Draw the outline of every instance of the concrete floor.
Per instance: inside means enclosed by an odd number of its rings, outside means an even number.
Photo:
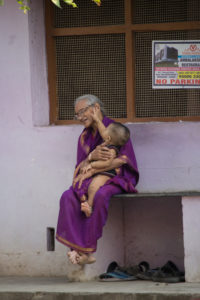
[[[167,299],[188,300],[200,300],[200,283],[179,283],[173,284],[157,283],[149,281],[140,281],[140,280],[125,282],[100,282],[96,281],[84,282],[70,282],[64,277],[49,278],[19,277],[0,277],[0,300],[69,300],[110,300],[108,299],[117,300],[163,300]]]

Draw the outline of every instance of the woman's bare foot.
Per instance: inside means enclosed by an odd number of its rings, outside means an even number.
[[[79,253],[79,257],[77,259],[78,264],[81,265],[87,264],[91,264],[97,261],[96,260],[93,256],[89,255],[91,254]]]
[[[78,264],[79,255],[77,251],[73,250],[71,252],[70,250],[67,254],[69,259],[72,264]]]
[[[87,200],[86,202],[81,203],[81,211],[85,213],[86,217],[90,217],[92,213],[92,207],[88,204]]]

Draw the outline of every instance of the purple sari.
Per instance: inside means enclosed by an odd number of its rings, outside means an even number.
[[[125,164],[122,167],[115,169],[117,174],[116,176],[110,178],[96,193],[94,198],[93,211],[92,215],[88,218],[85,215],[80,209],[80,195],[85,194],[89,184],[91,182],[91,178],[84,180],[80,190],[71,186],[70,189],[64,192],[60,200],[60,208],[58,220],[56,239],[60,242],[72,249],[76,250],[80,252],[89,253],[95,252],[97,247],[97,241],[102,235],[103,227],[106,223],[110,198],[114,195],[125,192],[130,193],[137,192],[135,188],[139,178],[139,174],[137,169],[137,165],[131,141],[129,140],[120,150],[118,157],[124,160]],[[76,170],[79,170],[79,164],[87,158],[88,154],[104,141],[102,139],[98,131],[94,137],[92,133],[92,128],[85,128],[79,138],[78,145]],[[104,116],[103,122],[106,127],[114,121]]]

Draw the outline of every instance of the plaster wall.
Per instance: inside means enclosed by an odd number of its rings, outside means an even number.
[[[199,216],[200,212],[200,198],[198,197],[183,197],[182,203],[183,205],[183,210],[184,218],[183,222],[184,232],[185,256],[184,259],[186,274],[186,281],[191,282],[200,282],[200,256],[199,249],[200,245],[199,236],[200,220]]]
[[[32,1],[31,15],[27,16],[18,10],[15,0],[5,1],[5,6],[0,8],[0,39],[1,43],[0,54],[0,144],[0,180],[1,184],[0,195],[0,225],[1,231],[0,254],[0,275],[29,275],[33,276],[50,275],[64,275],[80,273],[84,270],[74,268],[67,263],[65,246],[56,243],[56,252],[46,252],[46,227],[56,227],[60,195],[71,183],[76,157],[76,150],[77,140],[82,128],[81,126],[49,126],[48,112],[49,112],[45,46],[45,39],[43,9],[42,1],[38,0]],[[199,190],[200,164],[199,148],[200,144],[200,123],[184,122],[173,123],[128,124],[132,134],[132,138],[141,176],[138,188],[139,192],[149,192],[191,190]],[[99,249],[97,253],[100,262],[95,266],[98,273],[103,272],[111,259],[115,259],[122,263],[125,255],[119,245],[123,245],[124,241],[120,200],[116,203],[112,203],[108,223],[105,228],[104,238],[99,242]],[[130,209],[128,219],[134,218],[134,203],[126,202]],[[168,224],[170,230],[175,230],[174,237],[179,234],[180,227],[173,229],[173,222]],[[103,258],[102,249],[106,245],[107,259]],[[143,228],[154,221],[145,219],[143,224]],[[142,200],[139,208],[146,210],[146,203]],[[176,250],[182,258],[182,250],[177,243]],[[130,242],[135,239],[130,226]],[[173,203],[167,203],[168,211],[173,208]],[[181,215],[177,213],[178,223],[181,224]],[[92,275],[92,266],[85,271]],[[163,228],[158,228],[160,240]],[[171,241],[171,236],[167,235],[166,243]],[[113,229],[120,229],[113,235]],[[112,253],[113,245],[116,251]]]
[[[184,271],[184,253],[183,232],[182,209],[181,198],[177,197],[171,198],[167,197],[157,198],[143,198],[125,199],[125,229],[126,227],[125,236],[125,264],[128,266],[132,266],[146,260],[150,265],[151,268],[155,268],[160,267],[167,263],[169,260],[174,262],[180,270]]]

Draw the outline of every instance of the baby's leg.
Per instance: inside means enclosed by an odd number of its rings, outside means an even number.
[[[82,185],[80,189],[78,187],[79,182],[77,182],[73,188],[74,192],[75,192],[79,199],[79,200],[83,202],[87,200],[88,196],[87,193],[88,195],[88,188],[90,184],[93,179],[94,178],[88,178],[84,180]]]
[[[83,211],[86,215],[88,217],[91,215],[92,211],[94,197],[96,193],[102,185],[103,186],[110,178],[111,177],[104,175],[96,175],[91,182],[88,188],[88,199],[87,201],[82,203],[81,206],[81,211]]]
[[[96,193],[102,185],[103,186],[110,178],[110,177],[106,175],[102,175],[100,174],[96,176],[95,176],[90,184],[88,188],[88,204],[91,206],[93,206],[93,203],[94,197]]]

